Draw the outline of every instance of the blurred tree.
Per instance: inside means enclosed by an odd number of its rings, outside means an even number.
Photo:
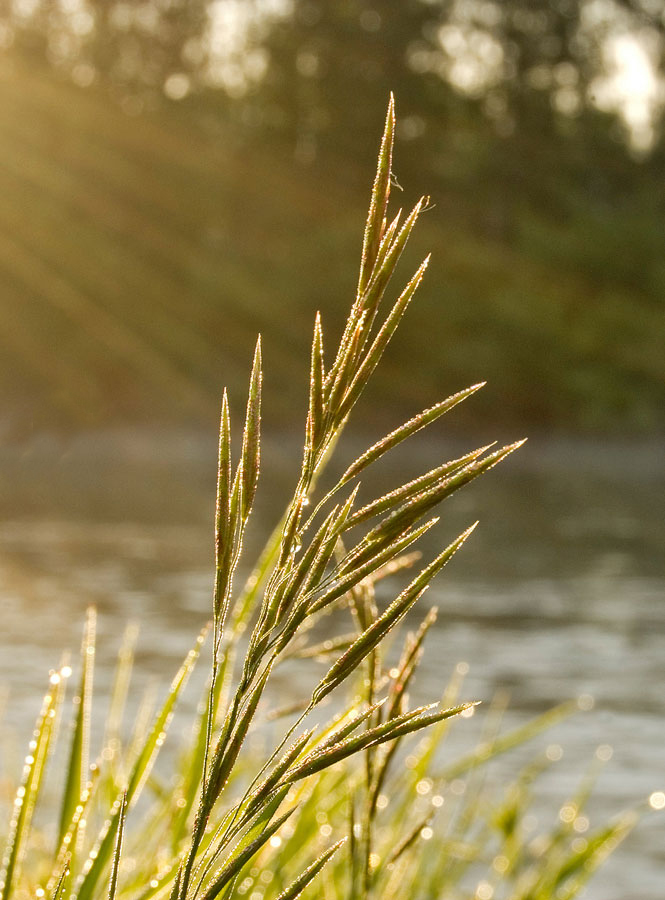
[[[410,158],[417,159],[420,172],[409,172],[411,184],[431,184],[434,173],[440,186],[491,195],[491,202],[483,204],[483,227],[499,236],[510,237],[515,227],[515,203],[528,199],[555,216],[565,216],[575,192],[588,192],[590,200],[606,201],[635,180],[636,165],[626,151],[630,136],[618,103],[607,111],[597,108],[598,86],[610,77],[607,52],[614,36],[633,36],[635,53],[648,44],[656,79],[663,61],[663,6],[660,0],[591,3],[572,0],[405,0],[399,3],[381,3],[370,0],[293,0],[290,13],[275,20],[263,39],[267,55],[267,70],[258,90],[240,102],[253,108],[251,120],[268,134],[290,143],[297,159],[307,164],[318,155],[358,159],[370,153],[377,122],[366,111],[382,109],[389,89],[397,91],[401,110],[400,137],[420,143]],[[652,109],[653,150],[658,145],[661,109],[655,102]]]
[[[7,46],[14,42],[46,56],[51,63],[70,70],[81,84],[96,78],[129,89],[181,100],[193,91],[213,94],[207,99],[214,105],[225,92],[242,108],[241,119],[290,141],[299,160],[307,161],[333,143],[341,153],[371,147],[376,124],[366,111],[383,107],[387,89],[394,88],[408,114],[401,123],[402,136],[434,147],[450,134],[451,120],[458,125],[481,110],[500,138],[519,131],[542,136],[570,136],[597,105],[613,41],[630,38],[661,81],[665,56],[665,5],[662,0],[308,0],[83,0],[73,6],[60,0],[35,0],[28,4],[0,4],[0,43]],[[659,126],[663,99],[651,101],[652,125]],[[603,102],[616,112],[619,107],[605,96]]]
[[[316,162],[322,172],[342,169],[351,183],[370,165],[380,116],[390,89],[396,92],[400,109],[399,138],[415,145],[409,154],[401,154],[398,175],[416,191],[434,190],[436,200],[489,236],[513,243],[520,241],[525,207],[560,224],[580,220],[590,226],[608,217],[633,223],[622,231],[633,259],[643,260],[653,241],[646,226],[634,222],[645,202],[656,213],[664,203],[662,130],[665,6],[662,0],[269,0],[87,0],[73,9],[58,0],[38,0],[28,5],[8,5],[0,14],[0,33],[71,73],[77,83],[104,82],[129,112],[139,112],[144,104],[188,99],[189,108],[210,124],[225,120],[237,137],[285,148],[301,165]],[[644,279],[649,266],[627,266],[631,278]],[[651,94],[640,96],[652,79]],[[633,155],[641,149],[640,166]],[[602,229],[596,245],[603,247]]]
[[[255,307],[235,284],[228,295],[244,297],[237,314],[246,322],[265,307],[285,271],[304,297],[325,240],[336,268],[347,227],[333,218],[330,231],[312,229],[327,199],[363,195],[389,90],[398,96],[398,139],[413,145],[397,156],[397,176],[413,194],[431,192],[438,209],[429,220],[458,245],[458,261],[457,332],[459,375],[468,356],[484,352],[487,369],[501,371],[509,354],[516,372],[516,343],[524,351],[518,383],[536,418],[546,419],[538,377],[556,383],[565,374],[588,408],[616,409],[620,392],[612,387],[619,358],[639,383],[662,384],[662,353],[654,348],[658,328],[639,323],[661,320],[665,260],[665,142],[662,135],[665,0],[75,0],[0,1],[0,47],[16,47],[59,68],[103,104],[109,92],[128,114],[161,104],[168,114],[149,117],[164,124],[164,134],[182,127],[189,147],[200,137],[210,157],[195,162],[173,143],[173,166],[159,171],[153,194],[161,198],[163,182],[174,181],[184,192],[173,208],[187,210],[184,279],[187,295],[204,296],[206,336],[214,319],[219,283],[201,259],[226,240],[254,278],[263,267],[266,279]],[[313,214],[288,231],[283,198],[296,210],[300,189]],[[553,301],[541,286],[573,273],[577,287]],[[270,252],[257,224],[268,222],[264,193],[274,199],[272,229],[279,239]],[[160,138],[143,143],[136,159],[149,170],[161,156]],[[274,178],[253,205],[247,199],[258,172]],[[549,273],[540,281],[511,282],[512,272],[542,271]],[[602,374],[589,358],[610,345]],[[135,124],[119,115],[113,128],[128,135]],[[337,271],[327,287],[329,308],[334,309]],[[75,130],[80,124],[57,114],[52,127],[59,134],[60,120]],[[641,327],[651,351],[635,351]],[[439,354],[432,350],[430,368],[440,374]],[[168,339],[178,358],[185,341]],[[622,353],[627,322],[635,332]],[[483,270],[483,254],[497,263]],[[65,152],[62,162],[69,178],[70,159]],[[300,300],[283,292],[294,310]],[[137,231],[131,250],[143,247]],[[96,124],[90,137],[97,153]],[[227,170],[216,168],[225,153]]]

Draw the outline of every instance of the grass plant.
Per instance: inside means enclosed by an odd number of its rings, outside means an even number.
[[[323,496],[318,484],[352,411],[388,345],[428,266],[425,259],[391,305],[386,298],[398,260],[427,202],[423,197],[406,217],[388,218],[395,113],[390,102],[364,236],[358,288],[336,352],[328,355],[320,315],[315,320],[302,466],[291,500],[244,587],[235,587],[259,476],[262,372],[261,343],[256,345],[240,451],[233,454],[229,404],[225,393],[222,404],[215,527],[215,576],[211,625],[198,635],[151,723],[139,715],[128,736],[122,722],[132,661],[131,641],[121,648],[106,728],[90,766],[95,614],[90,611],[82,643],[79,680],[70,709],[69,746],[56,773],[60,808],[48,807],[45,823],[33,814],[46,802],[47,769],[64,707],[69,665],[52,674],[16,791],[2,862],[0,900],[131,898],[135,900],[249,900],[441,898],[571,899],[633,823],[633,813],[581,835],[579,827],[589,789],[586,781],[536,841],[524,826],[534,780],[548,760],[538,758],[514,783],[490,792],[482,776],[491,760],[555,723],[575,705],[564,705],[507,734],[486,733],[475,750],[460,758],[446,759],[444,741],[453,719],[470,717],[476,704],[460,701],[460,672],[432,704],[411,707],[408,694],[437,611],[421,609],[423,593],[476,527],[474,523],[423,566],[413,545],[439,522],[435,510],[443,500],[511,454],[522,442],[477,448],[375,498],[359,500],[359,476],[384,455],[480,389],[476,384],[421,412],[371,446],[342,473]],[[207,639],[211,646],[210,672],[195,723],[171,753],[172,772],[154,768],[184,687]],[[295,710],[270,713],[273,674],[294,657],[314,659],[306,700]],[[395,660],[387,650],[408,614],[421,617]],[[405,586],[386,604],[381,580],[403,578]]]

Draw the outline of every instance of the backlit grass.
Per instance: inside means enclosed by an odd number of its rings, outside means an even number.
[[[442,540],[439,555],[422,561],[416,549],[419,538],[439,525],[437,508],[450,495],[510,455],[522,442],[475,449],[375,498],[360,485],[376,461],[478,391],[479,383],[423,410],[374,443],[340,474],[324,496],[317,484],[354,409],[428,268],[426,259],[391,303],[393,271],[427,201],[423,199],[405,216],[389,217],[394,118],[390,103],[364,237],[358,288],[337,349],[332,352],[317,314],[310,354],[309,398],[300,474],[283,516],[244,587],[235,583],[259,477],[261,456],[262,348],[256,344],[241,444],[232,447],[231,410],[226,394],[222,402],[214,551],[215,576],[211,625],[197,637],[156,713],[138,712],[129,728],[124,715],[132,661],[131,639],[122,646],[104,732],[91,733],[96,614],[88,613],[73,703],[64,703],[69,665],[52,674],[15,792],[2,863],[1,900],[127,898],[291,900],[298,897],[357,898],[565,900],[574,896],[635,822],[632,811],[596,828],[584,816],[590,780],[553,812],[551,826],[535,836],[525,826],[533,783],[553,757],[536,758],[514,783],[491,787],[482,778],[488,762],[552,725],[575,707],[567,703],[511,733],[499,733],[490,721],[477,748],[463,757],[450,757],[445,742],[449,727],[464,728],[478,698],[463,698],[460,669],[433,703],[412,708],[408,695],[437,612],[424,606],[423,593],[476,527]],[[195,724],[174,725],[174,716],[183,689],[207,642],[211,667]],[[315,660],[294,689],[295,707],[274,711],[273,675],[295,657]],[[47,772],[59,730],[65,746],[59,771]],[[155,764],[166,741],[175,743],[166,768]],[[391,599],[379,599],[376,586],[387,579]],[[398,629],[408,615],[415,628],[404,637]],[[47,807],[44,791],[58,798]]]

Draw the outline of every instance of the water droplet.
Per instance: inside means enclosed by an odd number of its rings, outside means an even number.
[[[665,793],[661,791],[656,791],[651,794],[648,801],[651,808],[655,810],[661,810],[665,809]]]
[[[489,882],[485,881],[480,881],[476,889],[476,895],[477,900],[491,900],[494,894],[494,888]]]
[[[577,814],[577,808],[572,804],[566,804],[560,809],[559,814],[559,819],[564,823],[569,824],[573,822]]]
[[[430,778],[426,778],[419,781],[416,786],[416,792],[420,795],[424,795],[428,794],[431,790],[432,786],[432,782]]]

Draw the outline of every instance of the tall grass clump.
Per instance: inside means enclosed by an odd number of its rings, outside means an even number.
[[[291,500],[243,588],[235,584],[259,477],[262,371],[261,344],[256,344],[240,450],[233,451],[228,397],[222,401],[215,524],[215,573],[211,626],[197,637],[152,722],[139,715],[128,736],[123,716],[132,660],[131,640],[121,648],[105,731],[93,744],[90,726],[96,615],[88,613],[65,747],[54,756],[62,768],[46,778],[71,669],[53,672],[15,793],[2,862],[0,899],[165,900],[404,898],[508,897],[523,900],[573,897],[633,822],[629,814],[581,837],[575,826],[589,790],[587,780],[567,803],[568,815],[553,814],[552,828],[534,838],[523,828],[534,779],[548,761],[538,758],[514,783],[489,792],[481,775],[489,761],[559,720],[570,708],[565,705],[506,735],[487,731],[478,747],[461,758],[447,759],[441,749],[452,719],[469,717],[475,704],[459,701],[459,673],[431,704],[411,707],[408,694],[437,611],[422,608],[422,595],[475,528],[474,523],[423,564],[414,548],[419,539],[438,524],[437,508],[447,497],[507,457],[522,443],[477,448],[377,497],[359,499],[359,478],[381,457],[480,389],[478,383],[424,410],[362,452],[322,496],[318,483],[353,409],[396,330],[427,268],[426,259],[392,302],[386,298],[398,260],[427,201],[423,197],[407,216],[387,217],[395,116],[390,102],[365,231],[357,292],[335,353],[326,350],[321,318],[315,319],[302,466]],[[179,699],[207,637],[211,646],[210,671],[196,721],[170,756],[171,774],[154,767]],[[271,684],[275,673],[293,656],[323,662],[319,676],[313,664],[305,701],[290,710],[273,710]],[[377,600],[377,584],[388,576],[402,578],[406,586],[387,602]],[[395,649],[399,624],[411,613],[419,618],[386,663],[386,641]]]

